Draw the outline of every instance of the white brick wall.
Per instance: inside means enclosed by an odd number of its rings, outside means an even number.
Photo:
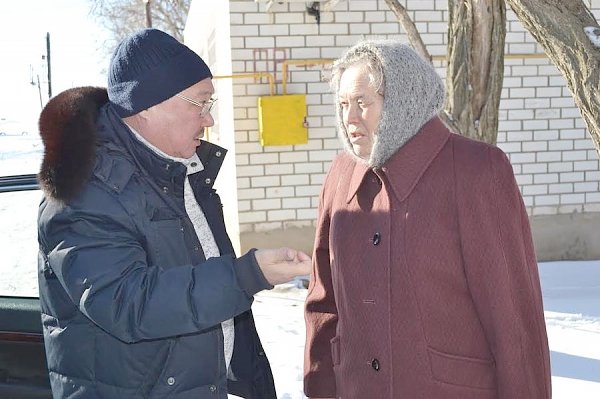
[[[506,58],[503,95],[500,105],[500,121],[498,144],[510,158],[528,210],[533,215],[549,215],[574,212],[600,212],[600,177],[598,157],[578,111],[560,73],[544,55],[536,58]],[[307,94],[309,140],[308,144],[277,147],[262,147],[259,142],[256,105],[257,97],[270,94],[266,80],[242,79],[234,81],[235,130],[240,226],[242,232],[265,231],[290,227],[310,226],[315,220],[320,188],[331,161],[341,147],[335,129],[331,96],[323,80],[328,74],[328,66],[299,66],[289,65],[286,92]],[[362,38],[385,37],[407,40],[405,33],[383,0],[341,0],[333,11],[322,11],[320,26],[316,24],[315,18],[304,12],[304,3],[274,4],[272,13],[265,12],[265,4],[249,0],[230,1],[233,73],[266,72],[274,73],[277,81],[277,93],[282,94],[282,58],[289,60],[338,58],[346,48]],[[447,0],[403,0],[432,55],[446,55],[448,9]],[[512,11],[507,9],[508,29],[506,40],[506,53],[543,54],[542,49],[525,30]],[[600,0],[586,0],[595,15],[600,15]],[[254,49],[261,49],[263,58],[260,62],[254,62]],[[440,76],[445,74],[444,62],[436,62]],[[280,60],[273,61],[275,53]]]

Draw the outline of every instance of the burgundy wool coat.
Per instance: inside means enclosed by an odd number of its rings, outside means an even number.
[[[340,154],[333,163],[322,189],[311,279],[306,304],[307,339],[305,353],[305,393],[310,397],[331,397],[353,399],[545,399],[551,397],[549,353],[538,272],[527,215],[508,158],[497,148],[450,133],[438,118],[433,118],[380,169],[373,170],[347,153]]]

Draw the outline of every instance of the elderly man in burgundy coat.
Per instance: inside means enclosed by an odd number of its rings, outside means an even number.
[[[392,41],[363,41],[352,48],[334,65],[333,84],[340,135],[347,149],[334,160],[321,192],[312,274],[306,305],[305,393],[311,398],[378,399],[543,399],[551,398],[549,353],[537,267],[527,215],[506,154],[494,147],[451,133],[437,117],[444,100],[443,84],[437,73],[410,48]]]

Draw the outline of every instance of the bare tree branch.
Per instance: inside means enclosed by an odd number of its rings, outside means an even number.
[[[146,2],[142,0],[89,0],[91,7],[90,13],[98,19],[100,24],[111,33],[113,41],[104,49],[108,54],[112,53],[114,45],[135,31],[145,28],[147,24],[146,13]],[[191,0],[150,0],[150,8],[153,27],[160,29],[172,35],[179,40],[183,42],[183,32]]]
[[[394,13],[408,35],[410,43],[423,58],[431,62],[431,56],[428,51],[414,23],[410,17],[405,7],[400,4],[398,0],[385,0],[386,3]]]
[[[600,44],[600,28],[598,22],[582,0],[506,0],[527,30],[531,33],[563,75],[586,124],[598,153],[600,156]]]

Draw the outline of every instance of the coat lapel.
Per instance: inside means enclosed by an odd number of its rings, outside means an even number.
[[[375,170],[376,174],[385,175],[398,201],[404,201],[412,191],[421,177],[435,157],[441,150],[448,140],[451,133],[438,117],[432,119],[423,126],[420,131],[386,162],[380,170]]]
[[[349,189],[347,195],[346,202],[350,203],[356,194],[361,185],[364,178],[366,174],[370,167],[365,163],[361,161],[355,161],[352,176],[349,185]]]

